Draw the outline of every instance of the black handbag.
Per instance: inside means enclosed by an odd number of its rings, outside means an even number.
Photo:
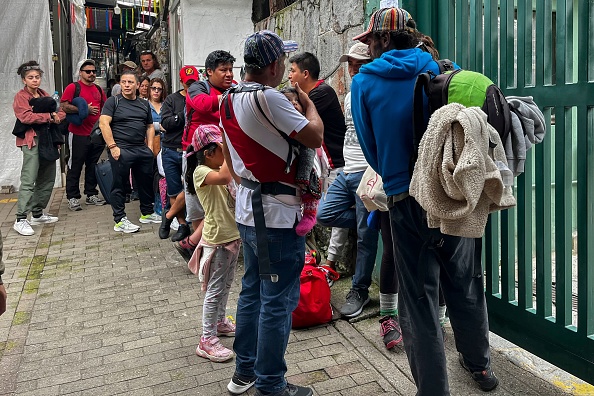
[[[99,120],[97,120],[97,121],[94,125],[89,136],[92,143],[96,145],[105,145],[105,141],[102,135],[101,128],[100,130],[99,124]]]

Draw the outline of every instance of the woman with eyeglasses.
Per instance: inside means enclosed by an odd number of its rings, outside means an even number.
[[[153,119],[153,123],[155,130],[155,136],[153,140],[153,144],[152,148],[155,158],[160,153],[161,147],[160,143],[161,139],[161,135],[164,131],[160,124],[161,120],[161,112],[162,104],[167,95],[167,90],[164,81],[160,78],[155,78],[150,80],[149,97],[149,103]],[[161,197],[160,191],[162,183],[164,186],[164,178],[156,171],[154,175],[154,182],[153,186],[155,193],[155,212],[160,215],[162,214],[163,205],[167,204]],[[155,170],[157,170],[158,166],[155,166]]]
[[[151,108],[156,135],[157,134],[162,131],[160,123],[161,119],[161,107],[163,102],[167,96],[167,90],[164,81],[160,78],[155,78],[150,81],[149,90],[150,88],[149,97],[149,103]]]
[[[40,88],[43,72],[36,61],[29,61],[19,66],[16,73],[21,77],[24,87],[14,96],[13,109],[18,122],[15,126],[16,146],[22,150],[23,160],[20,179],[21,183],[18,196],[16,219],[12,229],[24,236],[34,235],[31,225],[41,225],[57,222],[59,218],[43,212],[51,197],[56,174],[56,162],[45,160],[39,153],[40,134],[49,133],[49,124],[59,124],[65,117],[65,113],[54,105],[49,99],[47,103],[34,100],[38,98],[50,97],[48,93]],[[40,106],[52,108],[52,111],[40,112]],[[31,221],[26,220],[30,211],[32,214]],[[34,108],[30,101],[37,103]],[[17,125],[21,125],[17,132]]]

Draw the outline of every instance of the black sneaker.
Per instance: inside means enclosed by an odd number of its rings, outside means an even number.
[[[241,394],[245,392],[254,385],[257,378],[255,375],[249,377],[243,376],[235,372],[232,378],[227,386],[228,391],[233,394]]]
[[[178,252],[186,262],[189,262],[193,253],[193,250],[181,247],[179,244],[179,242],[176,242],[175,241],[174,246]]]
[[[490,367],[486,368],[485,370],[476,372],[472,372],[465,363],[464,359],[461,353],[459,353],[459,361],[461,365],[466,371],[470,372],[474,381],[478,384],[482,391],[488,392],[495,389],[498,385],[499,381]]]
[[[180,224],[178,229],[176,233],[171,237],[171,241],[174,242],[178,242],[191,235],[191,231],[189,225],[185,224]]]
[[[130,195],[130,199],[131,201],[135,201],[139,200],[139,195],[138,191],[134,190],[133,189]]]
[[[167,219],[166,214],[165,212],[162,216],[162,219],[161,224],[159,228],[158,233],[160,239],[165,239],[169,237],[172,221],[173,223],[173,218],[171,219]]]
[[[287,383],[286,388],[282,391],[271,394],[266,394],[266,396],[312,396],[313,394],[312,390],[307,387],[303,387]],[[258,396],[263,396],[265,395],[258,390],[255,395]]]
[[[356,290],[350,290],[346,297],[345,304],[339,309],[342,315],[348,318],[353,318],[361,314],[364,306],[371,301],[368,295],[364,300]]]
[[[401,329],[396,317],[387,315],[389,316],[385,316],[379,320],[380,326],[380,334],[387,349],[389,350],[401,342],[402,342],[402,338]]]

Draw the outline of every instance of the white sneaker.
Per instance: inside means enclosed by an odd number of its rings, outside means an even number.
[[[23,236],[29,236],[34,235],[34,231],[31,227],[29,222],[26,218],[21,220],[16,220],[13,226],[13,229]]]
[[[80,204],[78,199],[74,198],[72,198],[68,200],[68,206],[70,210],[74,211],[78,211],[82,210],[82,208]]]
[[[171,224],[170,228],[175,231],[177,231],[179,228],[179,223],[176,216],[176,218],[174,218]]]
[[[127,218],[128,217],[123,217],[120,221],[114,225],[114,231],[119,232],[128,233],[132,233],[137,232],[140,228],[140,227],[130,222]]]
[[[58,217],[54,216],[50,215],[52,214],[43,213],[42,216],[38,217],[37,218],[32,216],[31,219],[30,224],[33,225],[38,225],[49,224],[54,223],[58,221]]]
[[[155,213],[151,213],[153,214],[145,215],[141,215],[139,219],[139,222],[145,224],[155,223],[159,223],[159,225],[162,221],[162,217]]]

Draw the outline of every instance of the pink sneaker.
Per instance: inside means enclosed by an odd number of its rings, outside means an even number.
[[[402,342],[402,337],[401,330],[397,317],[388,315],[380,319],[380,335],[383,339],[385,346],[388,350],[392,349],[395,346]]]
[[[228,318],[226,318],[222,321],[217,323],[217,336],[221,336],[234,337],[235,335],[235,331],[236,327],[234,323]]]
[[[214,336],[207,338],[201,337],[199,344],[196,350],[197,355],[208,359],[214,362],[224,362],[233,358],[234,356],[234,352],[222,345],[218,337]]]

